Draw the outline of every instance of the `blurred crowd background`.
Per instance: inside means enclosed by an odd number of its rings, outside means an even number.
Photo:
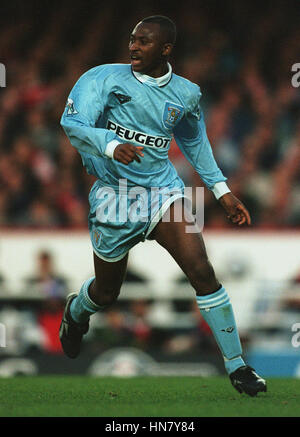
[[[128,44],[130,32],[142,18],[155,14],[167,15],[177,23],[178,34],[177,41],[171,60],[173,71],[197,83],[203,92],[202,102],[208,134],[217,162],[223,171],[234,194],[244,202],[250,211],[254,229],[295,229],[300,227],[300,89],[292,86],[292,65],[300,61],[299,0],[248,1],[230,0],[141,1],[57,0],[12,0],[1,4],[0,23],[0,62],[6,66],[6,88],[0,88],[0,230],[21,230],[87,229],[88,193],[95,179],[85,173],[79,154],[70,144],[59,123],[68,95],[78,78],[91,67],[106,63],[128,63]],[[223,364],[212,335],[190,296],[177,300],[135,299],[146,286],[145,279],[129,269],[124,283],[139,290],[132,299],[121,299],[108,313],[95,315],[82,361],[87,366],[87,357],[113,347],[136,347],[162,361],[198,361],[211,355],[213,365],[223,373]],[[5,278],[0,275],[0,319],[7,329],[7,346],[0,349],[0,355],[13,357],[32,354],[38,361],[37,350],[48,353],[40,368],[46,370],[51,356],[64,358],[57,334],[67,294],[70,290],[69,281],[55,269],[53,256],[46,246],[35,259],[36,273],[24,279],[24,294],[15,299],[5,292]],[[290,327],[299,310],[299,276],[290,278],[289,287],[297,287],[295,294],[282,301],[276,320],[272,319],[266,331],[256,331],[259,341],[266,334],[266,344],[270,345],[271,334],[277,335],[276,340],[282,351],[281,336],[284,332],[284,345],[290,346]],[[223,211],[210,192],[205,191],[205,228],[214,230],[232,228]],[[170,157],[187,186],[204,186],[173,141]],[[273,309],[276,285],[265,284],[258,284],[261,304],[268,290]],[[12,363],[1,362],[0,375],[15,371]],[[241,337],[244,347],[255,338],[254,325],[251,338],[247,332]],[[237,269],[234,280],[239,284],[243,279],[241,270]],[[281,325],[282,307],[291,312]],[[178,279],[177,286],[186,284],[185,278]],[[69,369],[65,361],[57,371]],[[7,255],[1,251],[1,261]],[[261,319],[267,320],[263,311]]]
[[[203,95],[202,103],[209,137],[215,156],[233,191],[248,207],[252,215],[254,227],[269,228],[300,227],[300,91],[291,84],[291,66],[299,61],[300,34],[298,1],[276,1],[246,2],[234,0],[221,3],[217,0],[195,1],[109,1],[14,1],[1,4],[0,31],[0,60],[7,68],[7,87],[0,90],[0,227],[67,228],[86,228],[88,208],[87,198],[93,179],[85,173],[78,153],[69,143],[59,124],[68,94],[78,78],[89,68],[104,63],[128,63],[128,41],[130,32],[138,21],[146,16],[159,13],[169,16],[177,23],[178,39],[171,62],[175,72],[186,77],[200,85]],[[205,226],[209,228],[231,227],[211,193],[205,192]],[[170,156],[187,185],[202,185],[201,181],[173,143]]]

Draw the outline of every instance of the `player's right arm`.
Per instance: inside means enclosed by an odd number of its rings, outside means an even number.
[[[96,123],[103,113],[106,103],[106,97],[103,91],[103,83],[105,79],[104,75],[99,71],[99,67],[95,67],[81,76],[73,88],[68,98],[65,110],[61,119],[61,124],[72,145],[80,152],[87,153],[97,156],[104,156],[106,151],[107,145],[114,141],[118,140],[116,134],[106,129],[96,128]]]
[[[97,122],[103,113],[107,102],[107,95],[104,84],[107,76],[107,71],[101,67],[95,67],[82,75],[73,88],[68,98],[67,104],[61,119],[61,124],[72,145],[81,153],[87,153],[99,157],[105,157],[112,158],[126,165],[135,160],[139,161],[138,155],[143,156],[140,149],[130,144],[122,144],[118,136],[113,132],[107,129],[95,127]]]

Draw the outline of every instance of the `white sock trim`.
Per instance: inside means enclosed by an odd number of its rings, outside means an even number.
[[[197,296],[196,298],[198,302],[199,300],[201,304],[206,304],[212,302],[213,302],[222,298],[223,298],[224,295],[228,295],[227,294],[226,290],[224,290],[221,295],[207,299],[205,299],[205,296]]]
[[[221,304],[226,302],[230,302],[230,298],[225,289],[224,290],[219,296],[210,298],[209,299],[205,299],[205,297],[199,296],[196,297],[197,302],[199,309],[205,309],[210,308],[221,305]]]
[[[199,309],[206,309],[215,307],[227,302],[228,304],[230,301],[230,300],[228,296],[225,297],[221,300],[217,301],[217,302],[206,305],[202,305],[201,303],[201,306],[198,302],[198,304]]]
[[[238,359],[242,359],[242,356],[240,355],[229,359],[224,356],[223,355],[224,362],[234,361],[234,360]]]
[[[97,311],[97,310],[101,309],[101,306],[98,305],[94,302],[93,302],[88,293],[88,288],[95,278],[96,277],[91,277],[93,278],[89,278],[83,285],[83,295],[89,307],[90,305],[91,309],[93,309]]]

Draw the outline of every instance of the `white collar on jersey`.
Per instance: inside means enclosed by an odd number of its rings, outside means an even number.
[[[168,65],[168,72],[164,75],[160,77],[156,78],[140,73],[136,72],[132,70],[133,75],[137,78],[136,79],[143,83],[147,83],[149,85],[157,85],[160,87],[165,85],[170,81],[172,73],[172,68],[169,62]]]

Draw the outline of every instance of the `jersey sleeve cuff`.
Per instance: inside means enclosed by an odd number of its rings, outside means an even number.
[[[226,182],[217,182],[212,189],[212,191],[214,194],[217,200],[223,196],[225,194],[230,192],[231,191],[227,185]]]
[[[117,140],[111,140],[107,145],[105,151],[105,155],[112,159],[113,159],[113,156],[115,148],[120,144],[122,144]]]

